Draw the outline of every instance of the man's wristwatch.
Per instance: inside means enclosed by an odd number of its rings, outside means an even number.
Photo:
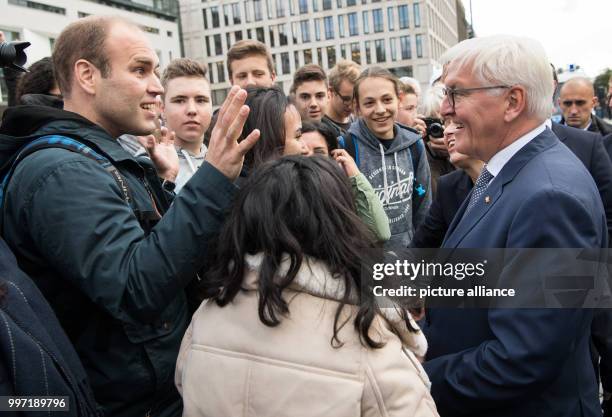
[[[170,192],[174,192],[176,185],[174,182],[164,179],[162,183],[162,188],[166,191]]]

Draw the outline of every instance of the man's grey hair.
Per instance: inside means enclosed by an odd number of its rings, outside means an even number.
[[[412,77],[405,76],[400,78],[400,81],[404,84],[411,86],[414,90],[417,97],[420,97],[421,93],[421,86],[419,81]]]
[[[434,118],[441,118],[441,105],[444,98],[444,84],[438,83],[429,87],[426,91],[422,98],[421,103],[419,106],[419,113],[425,117]]]
[[[526,89],[527,105],[527,114],[544,120],[549,118],[551,114],[550,98],[553,94],[553,80],[550,65],[545,50],[539,42],[530,38],[505,35],[497,35],[486,37],[469,39],[461,42],[448,50],[441,58],[442,65],[446,65],[451,63],[460,67],[468,67],[482,86],[493,85],[522,86]],[[497,90],[490,90],[489,94],[502,94]]]

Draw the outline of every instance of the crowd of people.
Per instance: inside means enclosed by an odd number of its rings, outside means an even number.
[[[0,355],[1,396],[68,396],[70,416],[228,416],[232,415],[387,416],[593,416],[612,415],[612,312],[608,309],[427,309],[385,308],[362,285],[363,250],[419,248],[607,248],[612,237],[612,125],[592,114],[595,93],[590,79],[576,77],[560,86],[561,123],[551,122],[557,75],[538,41],[508,35],[465,40],[443,54],[444,73],[425,89],[414,78],[399,79],[385,68],[341,60],[327,73],[318,65],[308,64],[296,70],[288,96],[276,84],[275,65],[267,45],[251,39],[234,43],[226,56],[231,88],[222,106],[214,112],[206,67],[188,58],[174,59],[160,74],[158,57],[140,27],[123,18],[89,16],[67,26],[56,40],[52,57],[36,62],[17,84],[17,103],[5,111],[0,128],[0,269],[5,271],[0,284]]]

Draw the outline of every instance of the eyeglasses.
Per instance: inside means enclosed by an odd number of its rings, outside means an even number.
[[[488,90],[495,89],[509,89],[513,86],[501,85],[497,85],[495,86],[476,87],[470,88],[444,88],[443,91],[444,95],[448,98],[454,112],[455,108],[456,97],[466,96],[476,91]]]
[[[568,108],[573,106],[574,105],[578,107],[582,107],[582,106],[586,105],[587,101],[585,100],[565,100],[561,102],[561,105]]]
[[[342,96],[336,88],[333,88],[334,93],[341,99],[344,104],[351,104],[353,100],[353,96]]]

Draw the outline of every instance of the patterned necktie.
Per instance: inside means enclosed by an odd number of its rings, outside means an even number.
[[[476,204],[486,189],[489,183],[494,177],[487,169],[486,166],[484,166],[476,182],[469,202],[467,208],[465,212],[467,214]]]

